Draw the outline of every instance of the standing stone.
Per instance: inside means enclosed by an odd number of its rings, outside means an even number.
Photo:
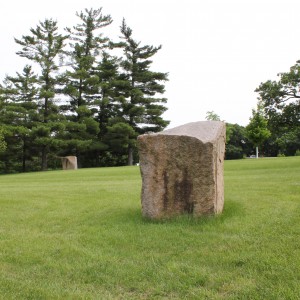
[[[186,213],[196,216],[214,214],[222,212],[224,204],[224,190],[223,169],[225,149],[225,142],[226,136],[225,123],[220,121],[201,121],[187,124],[155,134],[146,134],[138,136],[138,145],[140,161],[140,167],[142,178],[142,212],[144,216],[154,219],[158,219]]]
[[[68,156],[64,157],[61,157],[62,165],[63,170],[72,170],[77,169],[77,157],[75,156]]]

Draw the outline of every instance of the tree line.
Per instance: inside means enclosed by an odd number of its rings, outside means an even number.
[[[100,9],[89,9],[76,13],[78,24],[64,29],[63,33],[59,30],[57,22],[52,19],[47,19],[31,29],[29,34],[15,40],[21,49],[16,54],[28,60],[23,69],[12,76],[7,76],[0,85],[0,173],[33,171],[60,168],[60,156],[77,155],[79,167],[90,167],[131,165],[139,161],[136,146],[136,138],[139,134],[161,131],[170,123],[162,117],[166,109],[167,99],[163,97],[165,90],[164,84],[168,79],[168,74],[151,70],[153,56],[162,48],[142,44],[134,39],[132,30],[123,19],[120,29],[120,38],[117,42],[104,35],[105,30],[113,21],[110,15],[104,15]],[[252,111],[252,115],[247,126],[227,123],[226,150],[225,159],[237,159],[259,154],[265,156],[281,156],[300,155],[300,60],[287,72],[278,74],[278,80],[262,82],[256,89],[258,96],[257,108]],[[207,113],[206,120],[220,120],[219,116],[212,111]]]
[[[252,115],[247,126],[244,127],[237,124],[227,124],[226,150],[225,159],[238,159],[251,156],[258,156],[258,147],[260,150],[260,156],[276,157],[277,156],[289,156],[300,155],[300,61],[297,61],[295,65],[291,66],[289,72],[283,72],[278,74],[278,80],[268,80],[260,84],[255,90],[258,96],[257,108],[252,110]],[[220,117],[212,111],[207,113],[207,119],[220,119]]]
[[[169,124],[162,116],[165,111],[167,99],[162,96],[165,91],[164,82],[168,80],[168,74],[151,70],[152,58],[162,48],[142,44],[134,39],[132,30],[123,19],[120,29],[120,38],[117,42],[104,35],[104,29],[112,23],[112,16],[103,14],[102,9],[89,9],[76,13],[79,21],[76,26],[65,28],[61,34],[56,20],[47,19],[30,30],[30,34],[14,39],[21,49],[16,54],[26,59],[27,63],[21,72],[17,72],[15,76],[6,76],[0,87],[0,172],[10,172],[44,170],[60,166],[59,158],[68,155],[77,155],[79,166],[84,167],[130,165],[137,162],[136,139],[137,135],[149,132],[159,132]]]

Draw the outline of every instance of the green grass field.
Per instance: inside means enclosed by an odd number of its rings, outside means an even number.
[[[142,218],[140,204],[141,179],[138,167],[83,169],[75,171],[56,171],[0,176],[0,299],[273,299],[299,299],[300,295],[300,157],[251,160],[225,161],[225,207],[222,215],[197,219],[186,216],[167,221],[153,222]]]

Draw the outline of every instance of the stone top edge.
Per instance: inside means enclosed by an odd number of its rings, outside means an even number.
[[[163,131],[155,134],[155,135],[159,135],[182,136],[186,136],[195,138],[205,143],[214,141],[218,139],[220,135],[222,135],[225,129],[225,123],[221,121],[199,121],[197,122],[193,122],[182,125],[169,129]]]

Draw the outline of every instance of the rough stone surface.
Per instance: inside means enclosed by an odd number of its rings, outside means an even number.
[[[77,157],[75,156],[68,156],[64,157],[61,157],[62,165],[63,170],[72,170],[77,169]]]
[[[140,160],[140,167],[142,178],[142,212],[144,216],[154,219],[157,219],[187,213],[197,216],[220,213],[222,212],[224,204],[224,191],[223,168],[225,148],[225,139],[226,131],[224,122],[216,121],[200,121],[186,124],[172,129],[166,130],[160,133],[140,135],[138,138],[138,145]]]

